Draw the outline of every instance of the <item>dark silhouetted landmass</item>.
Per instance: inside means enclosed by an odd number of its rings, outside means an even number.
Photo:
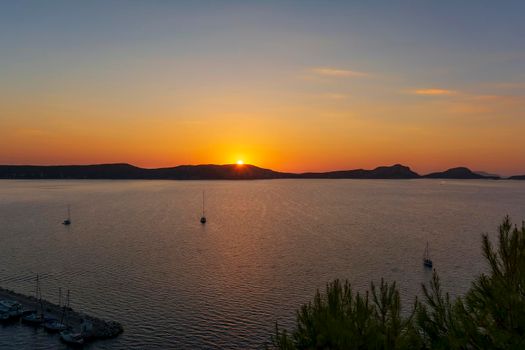
[[[243,165],[232,164],[226,165],[184,165],[170,168],[150,169],[145,169],[149,177],[146,178],[163,179],[188,180],[222,180],[255,179],[267,179],[290,178],[298,177],[298,175],[290,173],[279,172],[247,164]]]
[[[121,163],[117,164],[79,165],[49,166],[13,165],[0,165],[0,179],[154,179],[177,180],[244,180],[267,179],[412,179],[425,178],[448,179],[497,179],[501,177],[489,174],[485,175],[474,172],[464,167],[453,168],[442,172],[437,172],[422,176],[413,171],[409,167],[399,164],[391,166],[381,166],[370,170],[360,169],[323,172],[291,173],[274,171],[247,164],[243,165],[232,164],[224,165],[184,165],[166,168],[149,169],[137,167],[129,164]],[[511,179],[524,180],[525,176],[512,176]]]
[[[98,165],[49,166],[16,166],[10,165],[0,166],[0,178],[21,179],[163,179],[186,180],[213,180],[258,179],[292,178],[299,176],[295,174],[283,173],[261,168],[251,165],[185,165],[168,168],[148,169],[141,168],[126,164],[102,164]]]
[[[414,172],[408,167],[398,164],[391,166],[384,166],[378,167],[372,170],[366,170],[362,169],[338,171],[315,173],[306,173],[300,174],[301,178],[316,178],[339,179],[347,178],[348,179],[413,179],[418,178],[421,176]]]
[[[458,167],[456,168],[452,168],[442,172],[437,172],[425,175],[424,178],[448,179],[499,179],[499,176],[486,176],[476,173],[465,167]]]
[[[514,180],[525,180],[525,175],[515,175],[517,176],[513,176],[509,177],[509,179]]]
[[[146,169],[139,168],[128,164],[103,164],[99,165],[78,165],[56,166],[30,166],[6,165],[0,166],[0,178],[29,179],[132,179],[143,178],[146,174]]]

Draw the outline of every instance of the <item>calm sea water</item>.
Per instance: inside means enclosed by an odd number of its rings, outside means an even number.
[[[430,244],[432,257],[446,289],[454,295],[465,293],[475,275],[485,270],[480,247],[480,233],[494,233],[504,215],[509,214],[518,222],[525,218],[525,182],[500,181],[372,180],[175,181],[26,181],[0,180],[0,285],[28,295],[33,292],[35,274],[40,273],[44,298],[58,302],[58,288],[71,289],[72,307],[100,317],[120,321],[126,330],[118,339],[93,343],[88,349],[164,349],[169,348],[238,349],[261,348],[273,330],[275,321],[290,326],[294,323],[296,309],[311,298],[316,290],[334,278],[349,279],[357,290],[366,290],[370,280],[397,280],[407,309],[420,290],[420,284],[429,280],[430,273],[424,270],[421,261],[426,241]],[[57,337],[22,325],[0,326],[0,348],[33,349],[63,348]],[[206,190],[207,225],[199,224],[202,190]],[[71,205],[73,224],[68,228],[60,224],[65,217],[67,204]]]

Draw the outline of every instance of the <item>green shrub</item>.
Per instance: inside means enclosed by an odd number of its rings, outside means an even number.
[[[402,318],[400,298],[395,282],[388,284],[382,278],[379,287],[371,283],[371,293],[367,292],[363,295],[353,292],[349,283],[336,280],[327,284],[325,294],[317,291],[313,301],[301,307],[297,314],[296,328],[290,333],[276,326],[275,334],[272,338],[271,347],[275,349],[482,349],[525,349],[525,224],[519,229],[511,224],[507,216],[499,227],[498,247],[494,248],[486,235],[482,235],[482,249],[489,268],[488,273],[478,276],[464,297],[451,300],[450,296],[442,291],[438,275],[435,271],[428,287],[422,286],[424,298],[423,302],[415,300],[411,315]]]

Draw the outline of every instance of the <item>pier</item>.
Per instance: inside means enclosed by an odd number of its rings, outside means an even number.
[[[114,338],[123,332],[123,328],[120,323],[113,321],[109,321],[94,317],[78,311],[69,308],[67,309],[68,319],[68,326],[75,330],[80,332],[81,328],[87,328],[82,333],[83,338],[87,342],[98,340]],[[21,304],[24,310],[30,310],[35,309],[36,303],[41,301],[45,316],[60,319],[63,311],[63,307],[43,299],[39,301],[35,297],[22,294],[0,287],[0,300],[10,300],[15,301]],[[82,327],[83,324],[90,324],[90,327]]]

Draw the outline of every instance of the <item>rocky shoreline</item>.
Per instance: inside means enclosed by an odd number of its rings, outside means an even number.
[[[70,327],[80,332],[82,328],[81,325],[88,323],[90,324],[89,331],[83,330],[82,335],[85,341],[91,341],[114,338],[123,332],[123,328],[121,324],[117,322],[100,319],[72,309],[68,307],[68,322]],[[25,310],[34,309],[37,302],[35,297],[22,294],[0,287],[0,300],[11,300],[20,303]],[[63,307],[43,299],[41,300],[45,316],[60,319],[63,309]]]

